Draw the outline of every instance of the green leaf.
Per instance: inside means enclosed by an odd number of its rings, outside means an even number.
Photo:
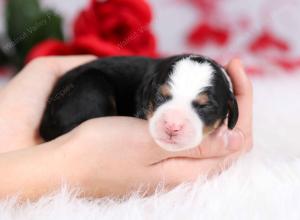
[[[63,39],[63,35],[62,31],[61,26],[62,21],[60,17],[53,12],[52,11],[48,11],[39,15],[32,23],[32,24],[27,26],[25,32],[24,39],[18,44],[16,46],[18,52],[25,56],[35,45],[44,40],[51,38],[59,39],[61,40]]]
[[[7,0],[6,11],[6,23],[8,36],[9,36],[11,40],[15,40],[17,38],[26,31],[27,26],[33,23],[38,16],[40,16],[41,12],[38,1],[36,0],[9,0],[8,2]]]
[[[63,32],[61,26],[62,28],[62,18],[54,12],[50,10],[46,10],[48,11],[43,12],[39,18],[37,19],[36,24],[40,24],[36,26],[39,27],[36,32],[38,34],[44,37],[44,39],[49,38],[53,38],[61,40],[63,40]]]
[[[62,18],[53,11],[49,10],[43,10],[41,9],[37,0],[10,0],[7,1],[6,14],[6,18],[7,32],[11,42],[10,46],[11,44],[14,48],[17,56],[17,60],[18,65],[22,65],[27,54],[34,46],[40,42],[49,38],[53,38],[63,40],[62,23]]]

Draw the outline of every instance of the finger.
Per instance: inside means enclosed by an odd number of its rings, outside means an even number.
[[[63,74],[72,69],[83,64],[91,61],[96,59],[97,57],[93,55],[80,55],[82,56],[76,55],[78,56],[66,56],[56,57],[57,61],[57,68],[55,73],[59,76],[58,77],[62,76]]]
[[[217,129],[212,133],[203,139],[202,143],[198,147],[182,151],[174,152],[168,152],[166,151],[160,154],[163,156],[163,160],[174,158],[184,158],[184,157],[188,158],[203,159],[220,157],[225,156],[239,150],[242,145],[244,141],[243,136],[240,132],[236,131],[232,131],[228,130],[226,126],[224,125]]]
[[[243,66],[239,60],[237,59],[233,59],[228,65],[227,67],[227,71],[229,74],[232,81],[235,95],[238,103],[239,111],[239,116],[238,121],[236,125],[236,130],[240,129],[240,132],[244,132],[244,134],[246,137],[250,131],[251,133],[252,125],[252,107],[253,103],[252,84],[245,72]]]
[[[132,159],[135,158],[143,163],[150,165],[172,158],[208,158],[224,156],[233,151],[233,150],[226,147],[228,140],[223,135],[225,128],[223,128],[221,132],[214,134],[205,141],[205,149],[195,148],[179,152],[173,152],[167,151],[157,145],[149,133],[147,121],[139,119],[127,117],[103,117],[105,118],[93,119],[83,123],[79,127],[74,129],[71,133],[79,135],[88,134],[88,140],[92,140],[96,143],[102,143],[101,146],[106,141],[111,144],[108,150],[117,152],[124,151],[121,155],[130,154]],[[111,137],[114,137],[113,143],[111,138]]]
[[[218,174],[226,169],[231,166],[233,162],[237,160],[240,155],[240,152],[236,152],[234,153],[223,157],[203,159],[176,158],[172,158],[161,162],[162,163],[154,164],[152,168],[156,178],[159,180],[163,180],[167,186],[173,187],[183,182],[187,182],[196,180],[200,176],[208,178]]]
[[[207,158],[220,157],[225,156],[234,152],[237,151],[242,144],[243,142],[243,137],[239,132],[228,130],[227,126],[223,125],[217,129],[212,133],[204,139],[199,147],[202,154],[202,157]]]
[[[20,90],[24,93],[21,94],[30,94],[44,97],[46,93],[48,95],[50,92],[57,79],[69,70],[75,67],[88,62],[96,58],[88,55],[89,56],[80,56],[58,57],[54,57],[40,58],[33,61],[29,64],[14,78],[11,81],[7,86],[8,89]]]
[[[245,72],[244,68],[240,60],[238,59],[232,59],[227,66],[227,71],[232,81],[234,90],[236,96],[243,96],[252,95],[252,84],[250,80]]]

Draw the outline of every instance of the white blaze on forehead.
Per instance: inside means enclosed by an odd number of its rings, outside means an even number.
[[[174,99],[178,98],[187,100],[191,100],[195,98],[202,90],[211,85],[211,79],[213,78],[214,70],[212,66],[208,62],[200,63],[196,61],[191,60],[190,58],[187,58],[177,62],[174,67],[173,71],[170,76],[170,80],[169,83],[170,87],[170,91]]]

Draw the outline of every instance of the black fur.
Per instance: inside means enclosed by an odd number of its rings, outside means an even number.
[[[178,61],[191,55],[179,55],[163,59],[154,59],[143,57],[120,57],[102,58],[81,66],[70,71],[63,76],[57,83],[49,98],[47,106],[40,127],[40,134],[43,139],[47,141],[51,140],[71,130],[83,122],[89,119],[98,117],[118,115],[123,116],[132,116],[146,119],[149,112],[154,111],[159,106],[170,99],[172,97],[163,97],[158,91],[159,86],[165,83],[168,79],[174,65]],[[194,57],[193,59],[198,62],[202,62],[207,61],[211,63],[216,71],[212,86],[205,91],[208,95],[209,99],[209,103],[204,106],[198,106],[191,102],[199,116],[208,125],[213,124],[217,119],[225,120],[227,113],[229,118],[228,128],[233,128],[238,118],[238,108],[234,97],[229,88],[229,83],[222,72],[220,66],[210,59],[203,57]],[[151,105],[154,109],[149,109]]]

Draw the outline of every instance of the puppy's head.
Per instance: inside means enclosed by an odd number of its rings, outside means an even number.
[[[146,80],[147,82],[144,87],[144,93],[146,102],[144,106],[145,118],[148,118],[150,132],[156,143],[166,150],[173,151],[183,150],[193,148],[199,145],[205,135],[207,135],[219,126],[228,117],[228,126],[231,130],[235,126],[238,116],[238,108],[237,103],[233,94],[231,82],[223,67],[222,67],[212,60],[201,56],[189,55],[182,55],[163,60],[157,67],[153,76]]]

